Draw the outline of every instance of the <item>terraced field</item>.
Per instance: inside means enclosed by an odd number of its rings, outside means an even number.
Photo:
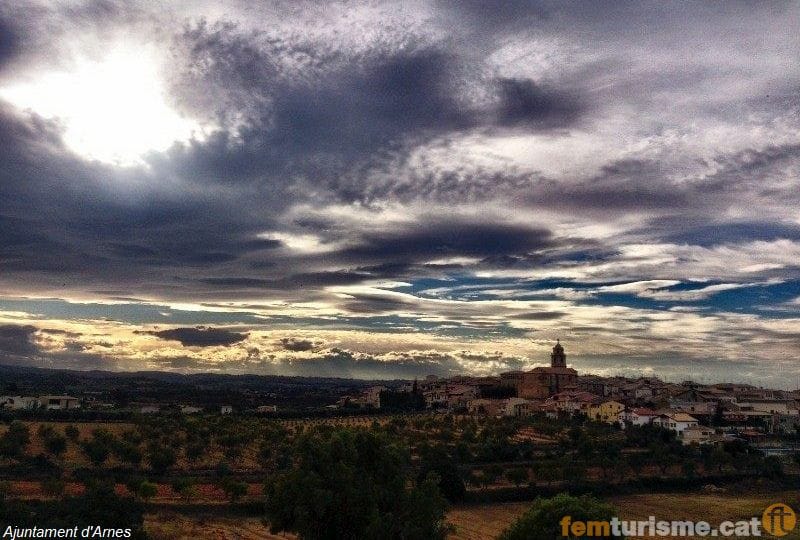
[[[727,492],[710,494],[702,493],[651,494],[629,495],[609,498],[608,501],[618,507],[622,519],[647,519],[651,514],[660,519],[703,520],[715,524],[725,520],[743,520],[760,515],[764,508],[775,502],[784,502],[796,509],[800,509],[800,492],[781,492],[769,494],[743,494]],[[273,535],[258,518],[194,518],[168,512],[147,515],[146,528],[153,539],[176,540],[186,539],[205,540],[271,540],[296,538],[291,535]],[[455,528],[449,540],[485,540],[495,538],[528,508],[529,503],[505,503],[455,507],[448,514],[448,520]],[[787,540],[800,540],[800,530],[795,530],[792,534],[782,537]]]
[[[458,507],[452,509],[448,514],[448,522],[454,526],[455,530],[450,536],[450,540],[482,540],[495,538],[521,515],[529,507],[529,503],[507,503],[487,505]]]
[[[193,518],[173,513],[159,513],[147,516],[145,523],[146,530],[152,538],[160,540],[283,540],[295,539],[295,535],[281,534],[272,534],[260,519],[235,517],[225,518],[216,517],[212,519]]]

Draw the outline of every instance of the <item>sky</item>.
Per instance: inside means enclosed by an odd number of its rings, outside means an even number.
[[[543,365],[556,338],[564,343],[568,362],[582,373],[741,382],[786,389],[800,388],[800,4],[794,2],[481,2],[472,0],[411,2],[198,1],[189,3],[0,1],[0,363],[54,368],[307,375],[387,379],[465,373],[485,375]]]

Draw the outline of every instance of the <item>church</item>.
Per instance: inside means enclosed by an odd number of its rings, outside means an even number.
[[[577,389],[577,371],[566,366],[566,355],[563,347],[558,340],[551,353],[551,367],[538,367],[526,372],[519,374],[516,382],[518,397],[526,399],[545,399],[560,392]]]

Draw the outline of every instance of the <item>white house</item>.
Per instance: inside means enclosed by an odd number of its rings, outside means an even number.
[[[277,406],[275,405],[263,405],[256,408],[256,412],[261,413],[272,413],[277,412]]]
[[[202,408],[191,406],[185,405],[180,407],[180,409],[181,413],[186,414],[191,414],[198,413],[202,411]]]
[[[798,415],[798,410],[796,404],[791,400],[769,399],[748,399],[747,401],[737,400],[737,404],[740,409],[773,414],[794,415]]]
[[[715,430],[704,426],[696,425],[685,428],[680,434],[680,437],[682,444],[687,445],[694,443],[699,444],[706,444],[712,441],[715,434]]]
[[[671,413],[661,414],[654,418],[652,422],[655,425],[674,431],[680,435],[685,429],[698,425],[697,419],[685,413],[676,412],[678,413]]]
[[[50,410],[63,410],[80,408],[80,402],[78,398],[64,395],[46,395],[39,397],[39,403],[41,407]]]
[[[529,416],[533,410],[533,402],[522,398],[513,397],[507,399],[504,412],[504,416],[511,417],[518,417]]]
[[[658,416],[658,413],[650,409],[644,408],[638,408],[624,411],[619,415],[619,421],[622,427],[624,427],[628,424],[636,426],[641,426],[649,424]]]
[[[0,396],[0,408],[12,409],[13,410],[34,409],[39,407],[39,402],[38,398],[29,396]]]

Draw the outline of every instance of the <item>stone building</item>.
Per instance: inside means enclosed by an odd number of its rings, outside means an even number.
[[[577,390],[577,371],[566,366],[566,355],[563,347],[558,341],[551,354],[551,367],[537,367],[530,371],[524,372],[519,376],[517,383],[517,393],[519,397],[527,399],[545,399],[560,392]]]

